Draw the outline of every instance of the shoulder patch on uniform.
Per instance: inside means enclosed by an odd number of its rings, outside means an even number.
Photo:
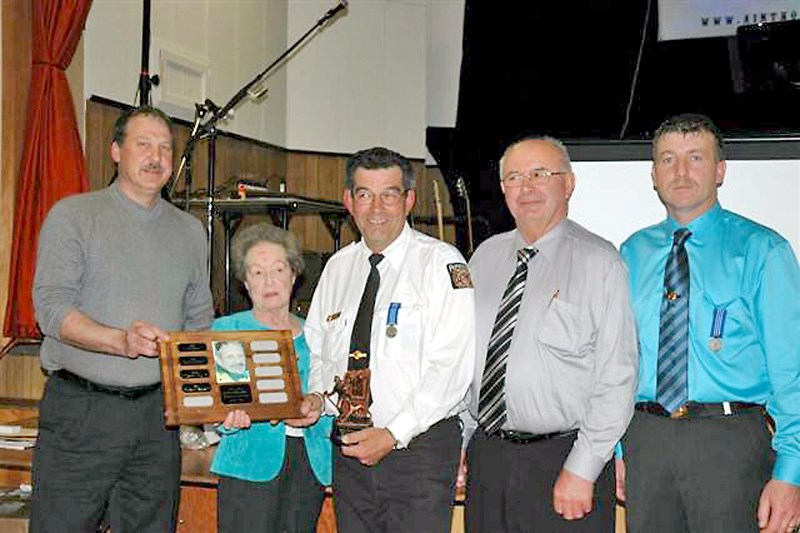
[[[446,265],[449,273],[452,286],[454,289],[473,288],[473,285],[468,267],[465,263],[451,263]]]

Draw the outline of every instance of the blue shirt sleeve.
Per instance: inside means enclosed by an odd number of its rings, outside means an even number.
[[[797,261],[788,242],[784,241],[769,251],[765,258],[761,279],[754,300],[754,313],[759,337],[762,341],[772,394],[767,401],[767,411],[775,422],[776,428],[773,446],[777,453],[777,459],[773,471],[773,478],[800,485],[800,344],[797,337],[800,332],[800,272]]]

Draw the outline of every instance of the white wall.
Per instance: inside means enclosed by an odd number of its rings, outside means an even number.
[[[278,68],[265,80],[269,88],[267,99],[262,106],[265,110],[264,119],[266,123],[263,127],[265,141],[280,146],[286,147],[286,136],[287,118],[286,114],[287,90],[287,68]],[[267,42],[266,48],[269,52],[269,56],[261,58],[261,63],[258,70],[259,73],[275,60],[287,48],[287,28],[288,4],[287,0],[271,0],[267,2],[267,23],[264,31]]]
[[[643,227],[657,223],[666,217],[665,210],[652,187],[649,162],[634,161],[630,162],[573,162],[577,182],[576,189],[570,203],[570,218],[619,246],[630,234]],[[719,190],[720,205],[776,230],[792,243],[795,253],[800,253],[800,160],[774,161],[728,161],[725,182]]]
[[[427,126],[436,127],[455,127],[457,115],[463,35],[465,0],[428,0],[427,70]],[[433,156],[426,152],[426,165],[437,165]]]
[[[461,63],[465,0],[428,0],[427,71],[427,125],[434,127],[454,127],[456,122]]]
[[[348,11],[335,19],[296,52],[284,68],[276,70],[266,82],[270,93],[260,101],[243,100],[231,121],[219,124],[222,129],[293,149],[348,153],[377,144],[387,145],[413,158],[425,156],[427,41],[429,4],[434,7],[439,0],[350,0]],[[161,102],[162,89],[153,89],[153,102],[190,121],[193,117],[193,104],[207,98],[222,106],[336,4],[335,0],[152,0],[150,74],[160,73],[160,50],[166,49],[195,65],[208,68],[205,90],[187,90],[188,99],[178,107]],[[85,98],[96,95],[134,105],[140,67],[142,0],[94,0],[85,31]],[[173,88],[183,79],[172,76]],[[436,12],[451,3],[445,0]]]
[[[323,150],[348,153],[374,145],[385,145],[411,157],[420,158],[424,156],[426,83],[426,2],[417,0],[351,0],[346,13],[300,50],[288,66],[287,99],[287,148],[303,150]],[[289,1],[288,18],[288,35],[291,42],[313,25],[330,5],[331,1]]]
[[[197,95],[193,102],[209,98],[222,107],[243,84],[257,74],[266,64],[267,59],[278,54],[273,49],[284,44],[268,38],[266,29],[272,26],[267,19],[268,14],[279,17],[281,1],[235,0],[153,0],[151,11],[151,47],[150,74],[160,74],[160,51],[165,49],[208,67],[205,91]],[[87,22],[85,33],[85,98],[96,95],[130,104],[139,102],[135,97],[141,61],[142,0],[94,0]],[[229,131],[265,140],[271,135],[279,140],[284,129],[280,110],[268,112],[271,102],[267,99],[257,103],[244,101],[233,119],[220,126]],[[182,108],[166,105],[169,112],[190,120],[194,111],[191,104]],[[153,90],[153,102],[160,106],[160,88]],[[278,87],[278,99],[286,91]],[[267,128],[274,122],[279,124],[279,128]]]

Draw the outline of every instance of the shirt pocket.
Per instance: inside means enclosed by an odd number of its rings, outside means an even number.
[[[590,352],[593,341],[593,330],[592,323],[586,312],[577,306],[559,298],[554,298],[548,306],[543,315],[538,337],[539,342],[544,346],[547,351],[561,358],[583,358]]]
[[[394,327],[394,336],[390,336],[391,330],[388,318],[388,307],[381,309],[379,317],[378,327],[382,329],[380,335],[384,343],[384,352],[389,358],[406,359],[416,358],[420,352],[421,341],[423,328],[423,306],[419,304],[404,304],[400,306],[397,316],[397,321]]]
[[[757,340],[753,318],[748,308],[741,297],[716,297],[704,291],[697,311],[701,314],[693,321],[696,325],[693,337],[701,343],[701,353],[710,356],[718,357],[728,360],[736,357],[754,344]],[[715,319],[723,309],[725,313],[724,320],[714,325]],[[714,340],[715,335],[719,337],[719,341]]]
[[[346,354],[349,349],[349,339],[346,334],[348,320],[343,313],[338,316],[322,323],[322,343],[321,352],[324,358],[332,358],[336,359],[336,354]]]

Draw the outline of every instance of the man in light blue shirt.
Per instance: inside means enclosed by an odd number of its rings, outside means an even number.
[[[716,196],[726,172],[721,133],[706,116],[686,114],[667,119],[654,134],[652,181],[669,216],[663,222],[636,232],[622,245],[621,254],[628,267],[641,351],[640,374],[634,418],[623,441],[626,480],[628,523],[629,532],[797,531],[800,520],[800,312],[800,270],[789,243],[776,232],[720,207]],[[688,299],[688,345],[682,365],[685,382],[679,407],[667,410],[659,380],[667,381],[664,367],[666,336],[662,310],[683,298]],[[683,246],[688,263],[689,286],[676,292],[665,269],[673,247],[673,235],[683,228],[690,233]],[[773,434],[765,410],[774,422]]]

